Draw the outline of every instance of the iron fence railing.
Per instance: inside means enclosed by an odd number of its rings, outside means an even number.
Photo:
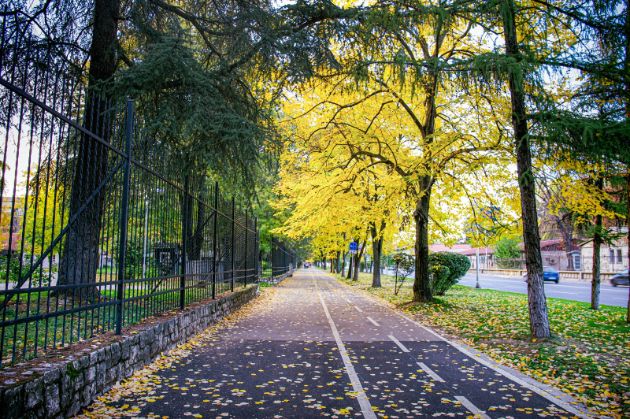
[[[219,186],[198,173],[165,171],[161,155],[145,146],[151,143],[135,119],[133,101],[120,103],[86,90],[71,64],[59,61],[45,48],[41,48],[23,33],[6,29],[8,16],[3,16],[0,46],[0,139],[3,143],[1,160],[0,241],[0,368],[105,332],[120,333],[122,328],[164,311],[181,308],[192,302],[210,298],[256,281],[260,272],[260,252],[257,220],[219,192]],[[272,275],[283,273],[295,266],[294,255],[275,241],[271,251]]]
[[[274,237],[270,237],[270,250],[263,255],[262,256],[260,264],[260,276],[264,281],[272,280],[285,274],[293,271],[297,266],[298,262],[298,258],[295,252],[289,249],[292,248]]]

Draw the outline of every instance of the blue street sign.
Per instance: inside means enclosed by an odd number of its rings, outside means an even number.
[[[358,243],[354,241],[349,244],[349,248],[350,252],[354,252],[353,253],[358,251]]]

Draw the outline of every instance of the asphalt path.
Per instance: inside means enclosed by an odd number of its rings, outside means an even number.
[[[298,271],[274,289],[263,305],[258,301],[253,301],[254,308],[228,327],[219,330],[211,340],[146,380],[153,386],[150,392],[133,393],[119,388],[115,392],[126,396],[121,398],[106,396],[101,400],[113,399],[112,405],[135,408],[133,415],[143,417],[245,418],[318,417],[476,417],[480,418],[573,417],[580,414],[567,403],[559,400],[525,380],[496,368],[493,363],[473,355],[464,348],[445,340],[430,330],[373,299],[350,289],[324,273],[313,269]]]
[[[587,282],[577,282],[563,281],[561,277],[559,284],[547,281],[545,283],[545,294],[547,297],[564,299],[585,302],[590,302],[591,283]],[[506,277],[484,274],[480,274],[480,287],[489,289],[527,294],[527,284],[521,277]],[[610,285],[602,284],[600,288],[600,304],[606,305],[626,307],[628,302],[628,287],[614,287]],[[458,283],[462,285],[474,287],[476,284],[476,274],[473,272],[465,275]]]

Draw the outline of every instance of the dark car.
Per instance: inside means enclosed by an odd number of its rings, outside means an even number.
[[[613,286],[625,285],[626,286],[630,285],[629,275],[629,271],[625,270],[616,274],[610,278],[610,281]]]
[[[310,263],[308,262],[304,262],[304,268],[306,269],[310,268]]]
[[[559,282],[560,276],[559,272],[555,269],[551,267],[547,266],[543,266],[543,277],[544,281],[553,281],[557,284]]]

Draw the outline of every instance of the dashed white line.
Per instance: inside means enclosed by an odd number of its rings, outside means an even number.
[[[362,313],[363,311],[362,309],[357,306],[354,306],[354,307],[358,312]]]
[[[339,334],[335,324],[332,318],[325,302],[315,282],[319,298],[330,326],[344,364],[348,377],[349,377],[354,391],[357,395],[356,397],[364,417],[367,419],[376,419],[376,416],[369,401],[360,381],[347,353],[345,346]]]
[[[370,321],[373,325],[378,327],[380,326],[378,322],[377,322],[373,319],[371,317],[367,316],[368,321]]]
[[[410,352],[409,349],[404,346],[397,338],[392,335],[388,335],[388,336],[402,351],[407,353]]]
[[[399,311],[395,311],[400,317],[428,332],[435,336],[439,340],[443,341],[452,346],[470,358],[500,374],[512,381],[532,391],[555,404],[565,410],[580,418],[591,418],[591,416],[584,411],[579,410],[572,406],[570,402],[563,400],[551,394],[546,390],[540,387],[540,383],[527,381],[514,375],[486,357],[477,352],[474,353],[462,346],[452,341],[448,340],[425,326],[407,316]]]
[[[484,419],[489,419],[491,418],[487,415],[486,415],[484,411],[482,411],[469,401],[466,397],[462,396],[455,396],[455,399],[459,401],[462,405],[477,417]]]
[[[428,375],[434,380],[438,382],[446,382],[430,368],[425,364],[421,362],[418,362],[417,365]]]

